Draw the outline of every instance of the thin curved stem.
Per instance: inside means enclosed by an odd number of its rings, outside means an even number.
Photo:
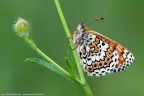
[[[32,40],[33,39],[28,39],[27,37],[23,37],[25,40],[31,47],[32,48],[40,55],[44,58],[51,64],[56,67],[56,68],[62,72],[64,73],[62,74],[66,75],[63,77],[67,77],[65,78],[70,79],[75,82],[79,84],[82,82],[80,81],[79,80],[79,79],[75,77],[75,78],[68,72],[61,67],[55,62],[41,51],[35,44]]]

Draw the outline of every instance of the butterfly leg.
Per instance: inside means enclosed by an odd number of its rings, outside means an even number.
[[[80,37],[77,41],[77,43],[75,47],[76,49],[80,43],[82,39],[82,37]]]
[[[76,33],[77,35],[77,31],[76,31],[67,39],[69,39],[73,38]]]
[[[74,48],[72,50],[76,49],[80,43],[82,39],[82,37],[80,37],[77,41]],[[78,31],[75,31],[72,35],[72,36],[67,39],[73,38],[75,34],[77,34]]]
[[[81,36],[77,41],[74,48],[72,50],[76,49],[81,42],[82,38]]]

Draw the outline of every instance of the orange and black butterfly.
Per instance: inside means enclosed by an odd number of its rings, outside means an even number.
[[[89,76],[102,76],[110,73],[117,72],[121,71],[125,69],[134,61],[134,57],[132,53],[122,46],[116,42],[110,39],[105,36],[104,36],[97,32],[90,30],[86,28],[85,27],[86,24],[80,23],[77,28],[77,29],[72,36],[73,40],[74,43],[79,56],[80,62],[85,73]],[[105,18],[97,18],[92,21],[92,22],[104,19]]]

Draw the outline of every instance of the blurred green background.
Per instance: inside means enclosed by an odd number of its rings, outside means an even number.
[[[68,46],[68,42],[65,34],[53,0],[0,0],[0,94],[5,93],[42,93],[46,96],[85,96],[85,93],[81,87],[52,72],[46,68],[38,64],[29,62],[24,62],[26,58],[31,57],[42,58],[33,50],[26,44],[24,40],[16,35],[13,30],[12,26],[19,16],[26,19],[30,22],[33,32],[33,36],[34,40],[38,47],[61,66],[65,68],[64,59]],[[60,0],[61,5],[71,33],[75,30],[78,24],[82,21],[86,22],[95,18],[96,17],[105,17],[105,20],[100,22],[95,23],[88,26],[91,29],[99,32],[118,42],[130,50],[135,56],[135,60],[133,64],[126,70],[120,73],[116,73],[101,77],[86,77],[89,84],[95,96],[144,96],[144,66],[143,62],[144,56],[144,17],[144,0]]]

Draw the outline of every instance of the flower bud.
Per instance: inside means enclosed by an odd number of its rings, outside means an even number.
[[[22,37],[28,35],[30,31],[30,27],[28,22],[25,20],[21,18],[19,18],[16,23],[15,25],[14,23],[14,29],[18,36]]]

